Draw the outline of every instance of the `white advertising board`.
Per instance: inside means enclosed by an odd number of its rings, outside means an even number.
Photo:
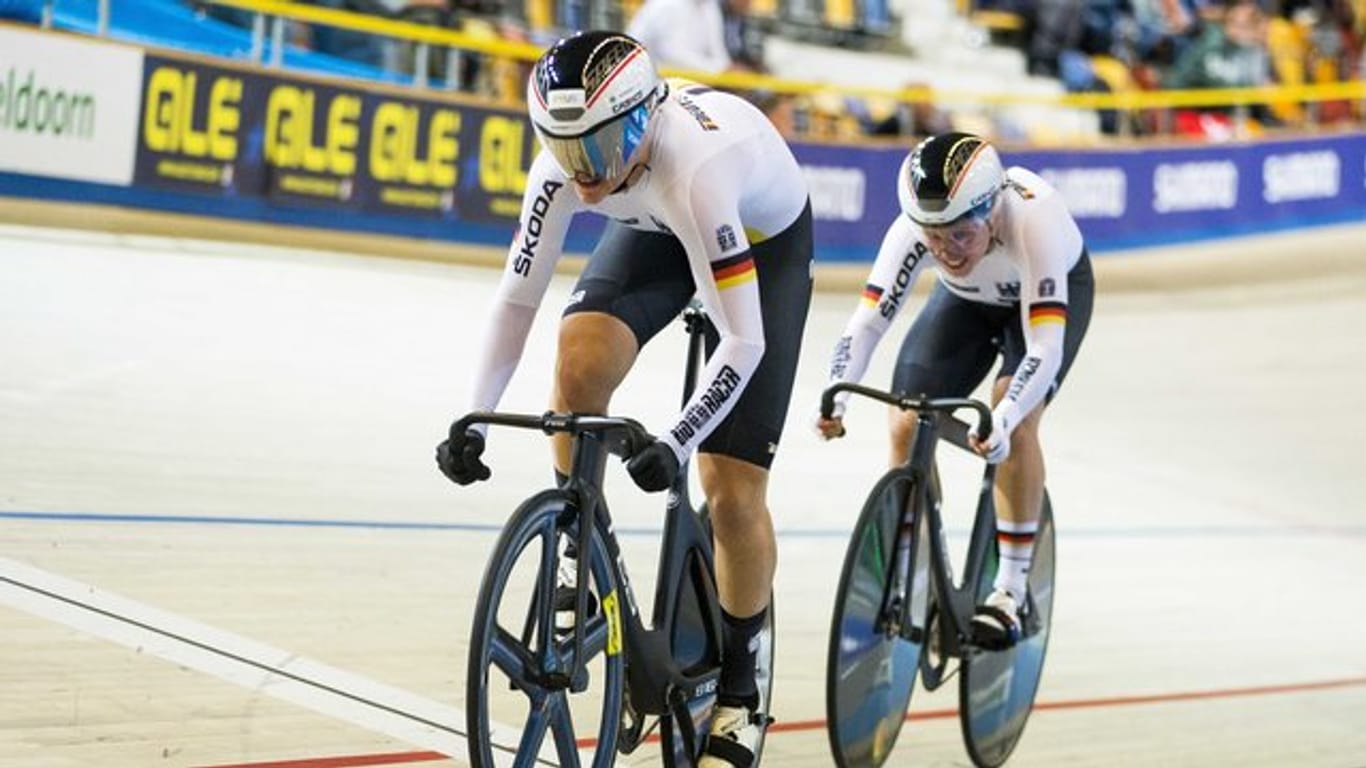
[[[118,185],[132,184],[142,81],[143,56],[140,50],[52,33],[0,26],[0,171]]]

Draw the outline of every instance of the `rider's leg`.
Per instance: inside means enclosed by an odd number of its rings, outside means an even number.
[[[916,431],[916,412],[893,407],[889,411],[889,431],[890,435],[889,458],[889,466],[894,467],[903,465],[908,461],[910,450]]]
[[[605,414],[612,395],[630,369],[638,353],[636,336],[626,323],[611,315],[599,312],[581,312],[565,316],[561,321],[551,409],[560,412]],[[556,434],[553,439],[554,461],[557,473],[567,474],[570,468],[572,439],[564,434]]]
[[[998,531],[997,539],[1000,562],[993,588],[1008,590],[1018,603],[1023,603],[1027,589],[1027,577],[1042,507],[1045,483],[1045,463],[1039,439],[1039,428],[1045,406],[1040,404],[1012,431],[1009,456],[997,469],[994,491]],[[1011,380],[1007,376],[995,381],[993,402],[1000,402]]]
[[[560,412],[605,414],[612,394],[628,372],[638,352],[636,337],[628,325],[615,317],[601,312],[581,312],[565,316],[561,321],[551,409]],[[565,542],[558,570],[555,600],[557,632],[570,632],[574,624],[575,588],[577,581],[577,551],[572,542]],[[571,436],[560,433],[553,436],[554,465],[557,482],[561,486],[570,469],[572,442]],[[596,598],[590,596],[588,607],[590,614],[596,610]]]
[[[720,686],[722,694],[747,700],[756,695],[755,667],[757,647],[755,640],[763,626],[772,591],[772,583],[776,562],[776,542],[767,502],[768,470],[743,460],[715,453],[701,453],[698,458],[700,480],[704,490],[713,527],[718,588],[724,619],[723,664]]]

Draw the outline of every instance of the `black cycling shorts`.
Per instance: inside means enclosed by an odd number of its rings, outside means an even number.
[[[893,374],[892,391],[906,396],[967,397],[985,377],[999,354],[1003,360],[995,378],[1012,377],[1023,358],[1026,346],[1019,305],[990,305],[961,298],[937,281],[925,306],[916,318],[902,343]],[[1081,258],[1068,274],[1068,301],[1063,360],[1048,393],[1050,402],[1068,372],[1087,330],[1093,306],[1094,280],[1088,253],[1084,249]]]
[[[774,458],[788,409],[811,295],[813,246],[810,204],[786,230],[751,247],[761,300],[766,349],[758,367],[730,413],[701,443],[698,451],[737,458],[767,469]],[[618,318],[631,329],[640,348],[681,313],[696,291],[684,246],[672,235],[636,230],[610,221],[575,287],[565,316],[581,312],[602,312]],[[720,341],[716,329],[708,322],[705,347],[708,357]]]

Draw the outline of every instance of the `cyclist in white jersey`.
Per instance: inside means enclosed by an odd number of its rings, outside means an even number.
[[[722,677],[705,766],[744,765],[765,724],[756,714],[755,639],[765,620],[777,550],[766,500],[768,473],[782,431],[811,293],[811,215],[804,178],[785,141],[762,113],[738,97],[695,84],[663,82],[640,43],[617,32],[585,32],[558,42],[537,61],[528,85],[528,111],[542,146],[529,171],[521,216],[478,359],[472,410],[495,409],[522,355],[525,340],[560,256],[571,218],[579,211],[597,212],[610,220],[571,296],[560,327],[552,407],[556,412],[603,413],[644,343],[679,314],[694,295],[709,316],[708,355],[696,392],[680,412],[659,428],[657,442],[627,461],[628,472],[645,491],[664,491],[694,450],[715,531],[718,587],[724,622]],[[438,463],[447,476],[461,485],[490,476],[483,462],[484,432],[452,434],[438,449]],[[569,467],[569,441],[560,437],[553,448],[556,471],[562,477]]]
[[[930,261],[938,266],[939,280],[903,341],[893,379],[893,391],[907,396],[965,397],[985,378],[998,355],[1003,359],[992,388],[992,432],[985,442],[970,434],[974,447],[998,467],[995,490],[1000,565],[993,590],[973,618],[977,636],[986,646],[1007,647],[1019,638],[1029,566],[1043,498],[1045,469],[1038,431],[1043,412],[1069,369],[1089,325],[1094,289],[1090,261],[1080,231],[1058,192],[1037,175],[1019,166],[1005,170],[994,148],[983,139],[959,132],[927,138],[908,155],[898,172],[897,189],[902,212],[887,230],[861,299],[834,350],[828,382],[859,382],[877,345],[908,298],[916,278]],[[915,414],[893,409],[890,426],[892,465],[905,463],[914,432]],[[831,419],[817,419],[818,433],[828,439],[844,434],[845,392]]]

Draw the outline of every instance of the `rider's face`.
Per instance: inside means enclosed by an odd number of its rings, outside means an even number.
[[[931,251],[938,265],[952,276],[963,277],[970,273],[986,254],[990,247],[992,236],[988,218],[970,216],[946,226],[923,226],[922,228]]]
[[[641,148],[618,176],[611,178],[598,177],[580,173],[571,177],[575,192],[584,203],[592,205],[600,202],[630,180],[634,184],[633,175],[647,167],[650,151],[648,145]]]
[[[571,179],[576,193],[583,202],[590,205],[598,203],[607,197],[620,183],[620,179],[609,179],[601,177],[594,177],[581,174],[577,174]]]

